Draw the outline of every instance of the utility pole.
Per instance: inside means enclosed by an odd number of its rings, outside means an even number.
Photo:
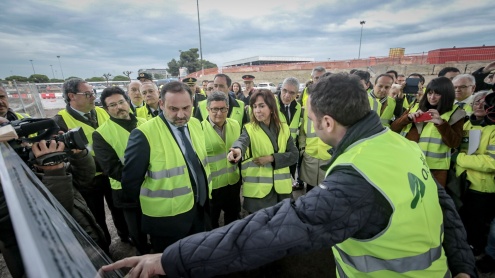
[[[361,30],[360,39],[359,48],[358,59],[360,59],[361,46],[362,40],[362,36],[364,24],[367,22],[365,21],[360,21],[361,26]]]

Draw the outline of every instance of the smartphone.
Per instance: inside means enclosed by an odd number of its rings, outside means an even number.
[[[403,90],[404,93],[407,94],[417,94],[418,90],[418,85],[421,79],[417,78],[407,78],[406,80],[406,84]]]
[[[422,122],[429,120],[433,119],[432,118],[431,114],[429,113],[423,113],[423,114],[415,118],[415,122],[417,123]]]

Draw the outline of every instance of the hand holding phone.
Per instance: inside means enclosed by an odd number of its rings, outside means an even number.
[[[426,120],[431,120],[432,118],[431,114],[427,112],[422,114],[421,115],[416,117],[414,120],[414,122],[418,123],[428,121]]]

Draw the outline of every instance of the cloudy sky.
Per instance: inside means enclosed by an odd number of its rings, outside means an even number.
[[[203,58],[220,66],[226,62],[256,56],[293,56],[313,58],[318,61],[354,59],[358,56],[361,27],[360,21],[367,21],[364,25],[360,58],[388,55],[389,48],[404,47],[407,55],[439,48],[491,45],[495,45],[493,0],[454,0],[450,1],[418,0],[413,2],[398,0],[379,1],[327,0],[199,0]],[[131,71],[134,78],[139,68],[166,68],[170,59],[179,59],[179,51],[199,47],[197,12],[196,0],[4,0],[0,0],[0,79],[12,75],[28,76],[33,74],[32,62],[36,73],[62,78],[58,57],[65,77],[74,76],[85,78],[104,74],[121,75],[123,71]]]

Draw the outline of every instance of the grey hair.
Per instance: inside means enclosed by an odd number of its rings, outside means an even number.
[[[321,66],[316,66],[318,67],[313,68],[311,75],[313,76],[315,72],[326,72],[326,69],[325,68]]]
[[[473,75],[469,74],[460,74],[456,76],[455,76],[452,81],[453,83],[461,79],[469,79],[473,85],[476,85],[476,81]]]
[[[224,92],[217,91],[213,91],[212,94],[211,92],[207,98],[207,107],[209,107],[212,101],[224,101],[228,108],[228,99]]]
[[[68,96],[69,93],[77,93],[79,85],[83,83],[87,83],[88,82],[80,78],[72,78],[64,82],[62,89],[65,102],[69,104],[70,100]]]
[[[143,83],[142,83],[139,89],[141,90],[139,91],[142,91],[142,87],[146,85],[152,85],[155,90],[155,91],[159,91],[157,86],[154,82],[150,82],[148,81]]]
[[[289,77],[285,79],[284,78],[283,84],[282,86],[286,84],[287,84],[291,86],[295,86],[299,91],[299,86],[300,84],[298,80],[294,77]]]

